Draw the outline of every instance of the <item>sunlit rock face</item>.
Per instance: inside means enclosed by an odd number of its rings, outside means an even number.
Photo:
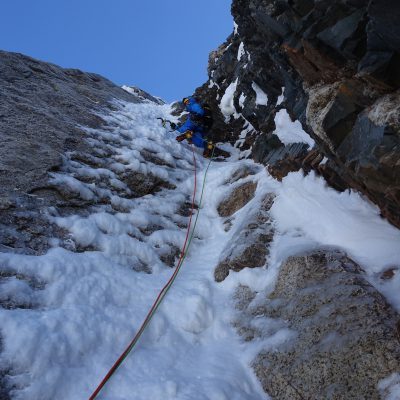
[[[106,166],[105,156],[112,152],[105,144],[97,146],[91,145],[88,130],[100,128],[106,123],[100,115],[111,112],[116,106],[116,100],[137,103],[142,101],[139,97],[128,93],[101,76],[72,69],[66,69],[19,54],[0,51],[0,137],[2,144],[0,151],[1,166],[0,171],[0,251],[9,251],[35,255],[44,253],[50,246],[49,240],[53,237],[65,237],[65,232],[49,222],[49,217],[57,208],[63,215],[76,212],[87,213],[89,208],[98,202],[68,190],[65,185],[58,185],[51,182],[51,175],[65,169],[65,162],[68,157],[76,165],[80,163],[96,168],[102,168]]]
[[[382,213],[393,225],[400,226],[400,166],[398,162],[400,155],[400,32],[397,22],[400,11],[400,4],[394,0],[375,1],[349,0],[340,2],[301,0],[287,2],[275,0],[234,0],[232,5],[235,27],[233,34],[215,51],[209,55],[209,81],[196,91],[197,95],[212,106],[215,116],[213,132],[215,140],[229,140],[255,159],[269,166],[270,172],[280,179],[289,172],[303,167],[306,172],[312,169],[323,175],[332,186],[339,190],[351,187],[361,191],[380,207]],[[282,110],[295,121],[300,121],[302,129],[316,142],[312,152],[310,143],[302,148],[294,146],[295,137],[288,141],[274,134]],[[299,142],[308,142],[300,137]],[[298,129],[293,125],[292,132]]]
[[[243,313],[236,323],[239,333],[247,340],[259,339],[261,332],[248,322],[258,319],[258,326],[262,326],[262,319],[272,332],[287,327],[287,338],[278,349],[266,347],[257,357],[252,365],[264,388],[275,399],[380,399],[379,381],[398,371],[400,358],[398,314],[393,311],[381,294],[374,289],[362,276],[360,267],[345,255],[335,251],[321,249],[313,252],[287,258],[281,267],[275,289],[263,303],[251,304],[252,297],[250,292],[243,287],[237,292],[237,303]]]

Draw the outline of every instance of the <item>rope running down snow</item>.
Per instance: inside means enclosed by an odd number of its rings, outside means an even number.
[[[171,277],[159,293],[159,294],[141,326],[132,340],[124,351],[108,372],[99,385],[90,397],[89,400],[94,400],[108,381],[132,350],[140,338],[142,334],[154,315],[156,311],[171,287],[177,276],[186,257],[188,250],[193,238],[199,215],[203,196],[207,173],[212,161],[213,153],[214,155],[214,148],[204,175],[201,194],[197,212],[193,228],[189,239],[189,235],[191,226],[197,188],[197,178],[196,159],[194,149],[192,144],[191,148],[192,148],[194,167],[194,188],[192,197],[191,212],[184,244],[175,270]]]

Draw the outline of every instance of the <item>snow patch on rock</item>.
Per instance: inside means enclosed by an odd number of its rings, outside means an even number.
[[[268,104],[268,97],[266,93],[254,82],[252,83],[252,87],[256,94],[256,105],[260,105],[265,106]]]
[[[225,92],[221,99],[219,106],[222,113],[225,117],[225,121],[228,122],[230,117],[233,115],[236,119],[237,118],[237,114],[236,109],[234,105],[234,97],[236,90],[238,82],[238,77],[236,80],[229,85],[225,91]]]
[[[286,144],[285,145],[293,143],[306,143],[309,147],[313,147],[315,143],[313,139],[302,129],[301,123],[297,120],[293,122],[285,109],[282,109],[276,113],[274,121],[275,121],[276,128],[273,133],[278,136],[282,143]]]

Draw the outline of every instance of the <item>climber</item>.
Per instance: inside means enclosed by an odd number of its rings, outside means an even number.
[[[194,97],[188,97],[181,100],[185,107],[185,110],[189,112],[189,115],[184,123],[180,125],[176,125],[175,123],[170,123],[171,129],[176,130],[182,134],[176,137],[176,141],[180,142],[187,139],[189,143],[193,143],[197,147],[204,149],[203,154],[204,157],[209,158],[213,155],[217,157],[221,156],[226,157],[230,157],[229,153],[216,147],[211,141],[204,138],[205,134],[210,131],[213,121],[211,110],[209,106],[200,104]]]

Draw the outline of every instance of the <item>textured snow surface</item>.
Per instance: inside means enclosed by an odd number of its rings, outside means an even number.
[[[400,288],[399,276],[383,283],[378,278],[381,271],[397,263],[400,255],[400,232],[379,217],[379,210],[354,192],[338,193],[327,187],[323,179],[311,174],[304,178],[301,172],[289,174],[281,183],[271,178],[263,167],[248,160],[240,160],[237,149],[225,147],[234,155],[226,162],[211,164],[195,237],[179,276],[136,347],[99,395],[98,400],[189,399],[204,400],[267,399],[249,365],[260,349],[276,349],[291,337],[290,332],[283,330],[261,340],[246,342],[239,338],[231,325],[236,313],[233,295],[239,283],[266,294],[272,291],[281,262],[291,255],[323,245],[340,247],[363,266],[370,281],[377,286],[400,311],[400,303],[397,299]],[[177,214],[178,207],[190,197],[193,186],[193,161],[190,146],[176,143],[173,136],[160,126],[155,117],[171,118],[169,106],[120,104],[117,112],[106,118],[113,130],[97,131],[98,138],[125,138],[113,147],[116,152],[109,160],[109,168],[95,169],[72,165],[76,174],[101,174],[119,187],[124,185],[114,173],[119,170],[149,172],[174,184],[177,189],[164,189],[153,195],[130,199],[119,197],[108,190],[84,184],[67,174],[58,174],[53,177],[88,199],[106,196],[127,211],[111,212],[105,205],[89,216],[57,217],[56,222],[70,233],[75,243],[96,249],[78,253],[55,247],[40,257],[0,253],[2,268],[36,279],[36,288],[15,277],[0,282],[1,296],[17,296],[33,305],[34,309],[0,309],[2,348],[0,363],[9,366],[8,383],[13,386],[12,398],[20,400],[87,399],[130,341],[141,324],[157,294],[172,274],[172,269],[160,261],[159,255],[165,246],[182,246],[187,218]],[[273,192],[277,196],[271,211],[277,232],[271,247],[267,268],[247,269],[230,275],[222,284],[214,282],[213,273],[222,251],[250,212],[257,208],[266,194]],[[233,187],[229,180],[235,172],[246,167],[253,169],[256,175],[242,179],[258,182],[255,198],[233,216],[231,230],[227,232],[215,208]],[[398,380],[397,376],[381,383],[380,390],[398,394]],[[142,159],[142,149],[150,150],[166,163],[163,167]],[[202,180],[207,161],[197,154],[198,182]],[[135,266],[145,265],[152,273],[136,272]],[[160,227],[146,234],[141,231],[151,226]],[[199,182],[197,201],[202,190]]]

